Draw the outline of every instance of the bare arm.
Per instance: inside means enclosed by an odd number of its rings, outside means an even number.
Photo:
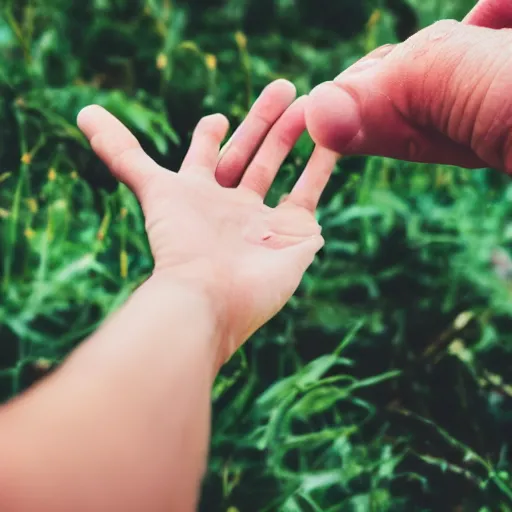
[[[155,265],[154,274],[102,328],[76,350],[58,371],[26,394],[0,409],[0,509],[4,512],[89,512],[192,511],[197,503],[200,480],[205,469],[208,440],[211,384],[220,366],[260,326],[278,312],[293,293],[323,240],[313,212],[336,160],[336,154],[317,148],[291,194],[277,208],[268,208],[263,200],[283,160],[305,128],[303,97],[292,104],[295,92],[290,83],[279,81],[269,87],[234,137],[218,168],[220,144],[227,130],[227,121],[220,115],[204,118],[196,129],[190,149],[179,173],[168,172],[149,158],[129,131],[101,107],[89,107],[79,115],[79,124],[97,154],[120,180],[134,191],[142,205]],[[222,188],[221,180],[233,185],[237,188]]]
[[[210,296],[198,284],[167,275],[153,277],[137,290],[124,307],[76,351],[59,371],[33,390],[7,406],[0,416],[0,500],[2,511],[142,511],[193,511],[207,453],[211,384],[217,369],[217,354],[222,330]]]

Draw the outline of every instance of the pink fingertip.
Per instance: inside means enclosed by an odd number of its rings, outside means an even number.
[[[351,95],[332,82],[327,82],[318,86],[310,93],[305,115],[307,128],[314,142],[319,145],[339,154],[344,153],[347,147],[360,131],[361,127],[361,120],[358,106]]]

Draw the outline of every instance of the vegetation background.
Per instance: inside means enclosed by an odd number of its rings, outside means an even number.
[[[444,166],[408,164],[387,159],[358,157],[342,160],[329,186],[318,215],[328,242],[286,310],[256,335],[225,367],[215,386],[211,458],[200,510],[211,512],[512,511],[511,449],[512,415],[512,261],[512,186],[509,179],[492,170],[468,171]],[[151,262],[139,208],[130,193],[111,179],[74,126],[78,109],[92,102],[104,105],[135,131],[148,151],[170,169],[178,168],[194,125],[203,113],[224,112],[236,127],[263,86],[279,76],[293,80],[301,94],[335,75],[377,45],[400,40],[440,18],[461,18],[475,2],[469,0],[138,0],[0,0],[0,400],[6,400],[55,368],[66,354],[118,306],[150,272]],[[284,166],[271,202],[290,186],[313,146],[305,136]]]

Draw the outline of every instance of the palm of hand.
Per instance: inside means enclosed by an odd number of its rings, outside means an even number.
[[[205,117],[197,127],[188,153],[179,173],[172,173],[159,166],[146,155],[134,137],[122,124],[100,107],[90,107],[82,112],[79,118],[79,125],[90,140],[92,147],[117,177],[131,188],[139,199],[145,216],[147,232],[155,262],[155,274],[173,272],[181,279],[192,280],[213,296],[214,301],[222,304],[222,314],[229,325],[229,346],[224,349],[225,357],[229,357],[244,340],[280,310],[293,293],[323,242],[314,214],[316,204],[335,161],[335,154],[317,149],[291,194],[274,209],[264,205],[264,198],[283,160],[304,128],[303,103],[299,99],[283,114],[289,100],[289,87],[286,92],[282,83],[267,93],[267,101],[273,108],[274,124],[267,110],[268,124],[259,128],[261,146],[249,165],[250,155],[254,153],[254,137],[244,138],[255,125],[250,116],[237,132],[240,140],[234,139],[224,157],[219,164],[219,148],[227,130],[227,121],[220,115]],[[253,110],[257,113],[266,105],[260,99]],[[221,187],[222,180],[229,186],[241,181],[236,188]]]

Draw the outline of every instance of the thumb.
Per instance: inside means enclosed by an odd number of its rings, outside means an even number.
[[[512,33],[467,25],[451,21],[442,21],[428,27],[401,44],[379,50],[347,70],[333,81],[322,84],[312,91],[306,110],[307,128],[316,143],[339,153],[378,155],[420,162],[434,162],[470,167],[507,167],[507,156],[510,126],[512,118],[512,99],[509,92],[512,85],[512,77],[508,77],[512,56]]]
[[[317,253],[324,245],[324,238],[319,234],[307,238],[300,242],[281,249],[276,250],[276,257],[280,260],[276,266],[276,260],[273,260],[272,265],[274,271],[276,282],[283,281],[284,276],[283,269],[286,269],[285,273],[288,277],[285,293],[284,303],[291,297],[298,287],[302,279],[304,274],[313,262]],[[273,274],[270,271],[269,275]]]

